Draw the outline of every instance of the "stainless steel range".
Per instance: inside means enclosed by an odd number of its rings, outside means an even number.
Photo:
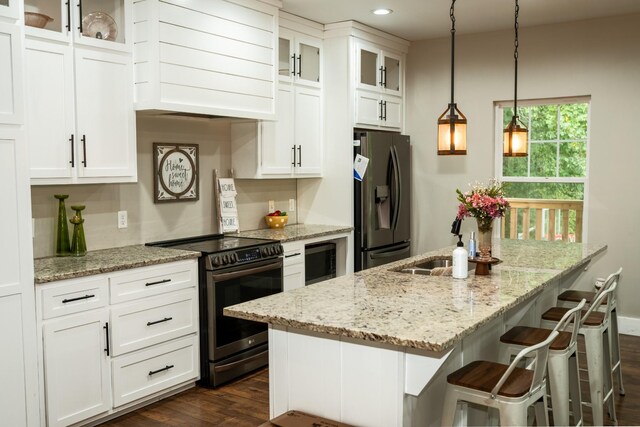
[[[282,267],[282,246],[276,241],[218,235],[208,235],[197,237],[150,243],[148,245],[202,252],[199,262],[199,272],[201,379],[200,384],[207,387],[214,387],[267,364],[268,360],[267,324],[223,316],[223,308],[229,306],[280,292],[283,288]]]

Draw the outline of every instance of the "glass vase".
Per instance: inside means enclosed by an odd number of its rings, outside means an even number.
[[[74,256],[82,256],[86,255],[87,251],[85,236],[83,226],[84,220],[82,217],[81,212],[85,209],[85,205],[70,206],[75,211],[75,215],[69,220],[74,225],[73,234],[71,245],[71,254]]]
[[[485,222],[487,221],[478,221],[478,238],[477,245],[479,254],[477,259],[484,260],[491,260],[492,256],[492,227],[493,221]]]
[[[68,228],[67,221],[66,209],[64,200],[70,196],[67,195],[58,194],[53,196],[59,200],[56,234],[56,243],[55,256],[68,256],[71,254]]]

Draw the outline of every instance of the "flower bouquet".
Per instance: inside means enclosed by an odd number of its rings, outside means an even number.
[[[456,188],[457,198],[460,203],[458,207],[457,219],[462,219],[465,217],[472,217],[476,218],[479,232],[478,247],[481,259],[487,259],[491,257],[491,238],[492,224],[494,219],[503,217],[509,207],[509,203],[504,197],[503,185],[497,179],[493,179],[485,186],[479,182],[471,186],[471,190],[464,193]]]

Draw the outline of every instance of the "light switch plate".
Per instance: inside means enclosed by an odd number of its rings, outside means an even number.
[[[268,205],[268,213],[271,213],[275,211],[275,204],[274,200],[269,200]]]
[[[288,210],[291,212],[294,212],[296,208],[296,200],[294,199],[289,199],[289,206]]]

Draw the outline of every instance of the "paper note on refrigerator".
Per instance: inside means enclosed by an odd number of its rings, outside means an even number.
[[[359,181],[362,181],[364,177],[369,161],[369,159],[359,154],[357,154],[354,161],[354,178]]]

